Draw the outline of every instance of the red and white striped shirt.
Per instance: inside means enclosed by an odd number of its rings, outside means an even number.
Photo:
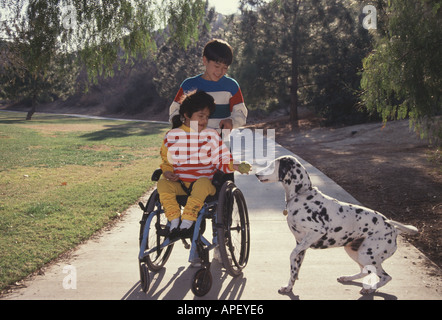
[[[233,173],[233,159],[231,153],[222,141],[221,137],[216,130],[208,128],[199,132],[191,130],[188,126],[183,125],[180,127],[169,131],[165,136],[161,150],[161,156],[163,161],[161,165],[162,172],[171,171],[178,175],[182,181],[191,182],[203,177],[212,179],[216,171],[220,170],[226,173]]]

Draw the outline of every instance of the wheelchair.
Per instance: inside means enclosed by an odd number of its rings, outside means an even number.
[[[144,206],[140,201],[139,205],[143,212],[140,224],[140,234],[139,238],[140,248],[138,260],[139,260],[140,280],[142,290],[147,294],[150,284],[150,271],[155,273],[161,270],[169,258],[176,242],[181,241],[186,249],[190,249],[189,258],[190,263],[201,263],[201,267],[195,274],[192,281],[192,292],[197,296],[201,297],[208,293],[212,286],[212,276],[210,270],[209,251],[218,247],[223,266],[228,274],[234,277],[239,276],[248,263],[250,244],[249,218],[246,204],[243,194],[235,185],[230,175],[217,172],[212,181],[217,191],[215,195],[207,197],[195,223],[188,234],[178,237],[170,235],[169,229],[170,225],[165,215],[156,188],[152,193]],[[204,236],[207,218],[212,220],[212,243]],[[188,196],[177,196],[177,202],[184,208]],[[157,169],[152,176],[152,181],[158,181],[162,173],[161,169]]]

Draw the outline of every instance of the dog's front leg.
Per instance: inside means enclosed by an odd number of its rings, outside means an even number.
[[[298,278],[299,271],[303,260],[305,255],[306,250],[301,251],[297,250],[298,247],[292,251],[290,258],[291,266],[291,274],[289,282],[287,286],[280,288],[278,292],[282,294],[290,293],[292,290],[295,282]]]

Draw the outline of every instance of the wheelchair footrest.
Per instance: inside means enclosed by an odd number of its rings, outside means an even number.
[[[179,239],[190,239],[193,237],[194,227],[193,225],[191,228],[182,230],[177,228],[171,231],[170,231],[169,227],[162,228],[160,227],[157,228],[157,235],[164,237],[168,237],[172,240]]]
[[[190,228],[182,230],[177,228],[169,232],[169,238],[174,239],[178,238],[181,239],[190,239],[193,237],[194,229],[194,225]]]

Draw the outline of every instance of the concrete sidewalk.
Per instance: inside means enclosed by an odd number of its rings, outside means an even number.
[[[441,271],[418,250],[400,238],[397,252],[382,265],[394,279],[373,295],[362,296],[358,293],[362,286],[362,280],[343,285],[335,280],[340,276],[357,273],[360,269],[347,255],[343,248],[320,250],[308,250],[292,295],[280,295],[277,290],[288,282],[290,265],[289,255],[297,243],[288,228],[282,212],[285,207],[283,190],[281,184],[261,184],[254,175],[244,176],[237,175],[234,180],[245,196],[249,212],[251,233],[251,249],[249,262],[242,275],[236,278],[230,277],[215,259],[212,264],[213,287],[204,298],[196,298],[191,291],[191,284],[194,274],[199,269],[190,267],[188,261],[189,252],[178,241],[164,269],[155,274],[151,273],[151,283],[149,292],[145,295],[140,288],[138,264],[138,244],[139,220],[142,213],[137,205],[132,206],[112,229],[105,230],[77,248],[66,259],[60,259],[44,270],[44,274],[36,276],[24,282],[26,286],[2,297],[2,299],[80,299],[84,300],[105,299],[189,300],[194,299],[225,300],[279,300],[300,299],[347,300],[366,299],[387,300],[422,299],[429,300],[442,299]],[[357,202],[353,197],[311,165],[300,159],[312,177],[312,183],[325,193],[342,201]],[[280,146],[275,144],[275,156],[293,154]],[[209,224],[206,230],[206,237],[211,240]],[[267,145],[273,147],[270,140]],[[255,166],[254,171],[260,168]]]

